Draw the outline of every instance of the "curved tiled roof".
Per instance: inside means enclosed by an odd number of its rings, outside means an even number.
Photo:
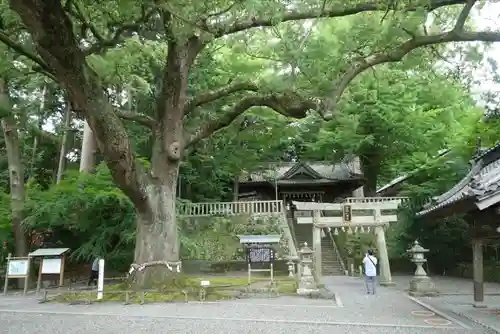
[[[238,180],[241,182],[257,182],[277,180],[287,180],[299,173],[303,173],[309,175],[312,179],[323,180],[340,181],[345,180],[358,179],[362,176],[351,163],[342,163],[334,164],[326,162],[285,162],[283,163],[271,163],[260,170],[249,173],[243,173]]]
[[[417,213],[418,216],[423,216],[431,212],[441,209],[462,199],[470,198],[476,201],[480,200],[486,196],[496,193],[500,193],[500,143],[489,149],[483,150],[473,158],[472,166],[468,174],[452,188],[443,194],[433,198],[431,202],[424,206],[423,210]]]

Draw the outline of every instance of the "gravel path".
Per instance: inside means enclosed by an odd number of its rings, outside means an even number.
[[[314,300],[295,297],[285,297],[270,299],[251,299],[206,303],[154,304],[140,305],[102,304],[69,306],[65,304],[37,304],[35,298],[18,296],[0,297],[0,333],[42,333],[54,334],[61,333],[148,333],[208,333],[212,334],[225,333],[284,333],[289,334],[293,331],[300,333],[389,333],[405,333],[409,334],[430,333],[487,333],[483,328],[467,324],[466,329],[457,322],[451,322],[436,315],[431,315],[396,289],[380,288],[376,296],[368,296],[364,292],[361,280],[347,277],[325,278],[326,285],[340,296],[340,305],[332,300]],[[429,323],[440,323],[432,327]]]
[[[482,333],[477,331],[455,330],[424,328],[409,328],[344,325],[316,324],[312,323],[304,324],[277,322],[263,322],[237,321],[221,319],[217,320],[195,320],[142,317],[133,318],[114,316],[61,315],[4,313],[0,313],[0,333],[30,333],[43,333],[60,334],[72,333],[79,334],[96,332],[105,334],[126,333],[172,333],[213,334],[226,333],[230,334],[239,333],[268,333],[273,334],[284,333],[288,334],[292,331],[299,333],[324,334],[361,333],[404,333],[408,334],[441,333]]]

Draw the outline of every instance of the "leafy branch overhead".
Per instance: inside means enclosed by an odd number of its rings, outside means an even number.
[[[323,3],[309,5],[307,10],[292,9],[284,10],[282,6],[280,15],[269,16],[256,14],[243,18],[236,14],[246,6],[245,1],[235,1],[225,8],[207,16],[203,15],[193,19],[186,18],[169,5],[158,2],[149,6],[141,5],[126,19],[109,19],[106,29],[99,29],[90,18],[91,10],[84,10],[78,1],[67,1],[61,17],[73,18],[73,24],[80,26],[80,37],[86,41],[86,45],[80,53],[84,54],[101,53],[123,42],[127,37],[153,29],[147,22],[163,18],[164,31],[170,31],[176,18],[189,28],[197,30],[202,29],[203,46],[214,39],[257,27],[271,27],[283,22],[311,19],[341,17],[365,12],[397,10],[409,12],[423,9],[430,11],[447,6],[458,4],[465,4],[464,9],[461,13],[453,30],[433,35],[413,35],[409,40],[383,52],[373,54],[358,60],[341,75],[335,82],[332,94],[328,101],[319,112],[326,117],[330,117],[348,85],[354,78],[365,70],[379,64],[398,61],[414,49],[424,46],[455,41],[483,41],[492,42],[500,40],[500,33],[487,31],[481,32],[470,32],[463,29],[466,18],[476,1],[442,0],[434,0],[423,4],[397,5],[389,5],[385,7],[379,4],[369,3],[329,7]],[[29,59],[35,62],[47,73],[51,75],[53,71],[43,59],[16,43],[5,33],[0,30],[0,40],[15,51],[23,54]],[[202,104],[217,100],[242,88],[235,85],[220,90],[208,97],[202,94],[187,104],[183,111],[187,114]],[[144,125],[151,126],[153,122],[142,117],[123,113],[123,119],[134,119]],[[106,9],[98,8],[103,12],[99,15],[113,17]],[[250,84],[247,90],[255,91],[257,86]],[[35,6],[27,0],[25,9]],[[11,6],[16,10],[16,4]],[[225,115],[221,118],[227,119]]]

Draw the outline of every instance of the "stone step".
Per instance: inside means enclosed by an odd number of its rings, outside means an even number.
[[[344,271],[340,269],[336,270],[327,270],[323,269],[322,272],[324,274],[344,274]]]
[[[337,255],[333,253],[334,254],[330,253],[323,253],[322,251],[322,258],[338,258],[338,256]]]
[[[322,267],[322,270],[325,271],[332,271],[343,272],[344,270],[340,267]]]

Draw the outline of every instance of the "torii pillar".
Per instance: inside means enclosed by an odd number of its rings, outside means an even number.
[[[395,284],[392,280],[390,265],[387,248],[384,226],[375,226],[375,232],[376,240],[379,256],[380,266],[379,264],[380,272],[379,283],[383,286],[391,286]]]

